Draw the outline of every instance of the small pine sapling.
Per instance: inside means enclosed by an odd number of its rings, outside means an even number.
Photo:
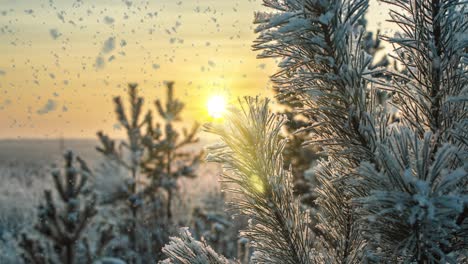
[[[181,128],[181,132],[177,128],[177,123],[182,120],[181,113],[184,107],[183,103],[174,97],[174,93],[173,82],[166,82],[167,96],[165,103],[158,99],[154,101],[161,122],[154,122],[153,115],[149,112],[145,121],[145,134],[142,143],[145,155],[142,160],[141,169],[149,181],[147,185],[142,188],[143,195],[148,203],[155,205],[150,210],[150,217],[156,220],[151,231],[153,239],[152,248],[153,255],[156,254],[158,259],[161,257],[161,250],[167,241],[171,229],[177,225],[175,222],[172,203],[175,198],[178,197],[178,181],[182,178],[196,178],[196,166],[198,166],[202,152],[198,153],[194,153],[193,149],[190,149],[191,145],[199,142],[196,136],[199,126],[196,122],[191,129]],[[160,209],[161,200],[164,206]]]
[[[127,115],[121,97],[114,97],[115,111],[117,119],[121,126],[125,128],[127,138],[117,146],[115,141],[100,131],[97,134],[102,147],[96,147],[97,151],[103,154],[104,156],[120,165],[130,173],[130,178],[125,182],[123,187],[109,199],[111,203],[124,199],[127,203],[132,216],[125,220],[129,222],[127,229],[131,248],[135,253],[137,250],[137,236],[136,232],[138,219],[138,211],[142,203],[142,199],[139,194],[139,183],[141,179],[140,170],[141,159],[143,154],[142,139],[142,127],[145,121],[141,118],[143,103],[143,98],[138,96],[137,84],[128,84],[128,90],[130,109]]]
[[[167,82],[167,97],[164,106],[161,100],[157,99],[155,105],[160,118],[164,123],[153,123],[153,117],[150,112],[145,120],[146,128],[146,132],[142,144],[146,154],[142,163],[142,171],[151,179],[147,192],[151,193],[153,189],[162,189],[167,193],[165,215],[171,222],[173,217],[172,206],[173,197],[177,187],[177,182],[181,177],[196,178],[195,168],[199,162],[202,153],[195,155],[189,150],[183,150],[187,147],[198,142],[196,135],[199,126],[196,122],[189,131],[184,127],[180,133],[176,128],[176,122],[181,120],[181,113],[184,107],[183,103],[174,97],[173,82]],[[164,126],[164,131],[160,128]]]
[[[74,157],[73,153],[70,151],[64,155],[65,163],[64,174],[58,169],[53,171],[52,174],[56,191],[59,197],[59,202],[53,200],[52,191],[48,190],[44,191],[45,197],[45,203],[39,206],[38,223],[34,226],[43,239],[31,239],[28,234],[23,234],[19,244],[24,252],[23,257],[26,263],[35,263],[39,264],[54,263],[61,263],[68,264],[79,263],[77,250],[79,245],[85,237],[84,232],[93,218],[97,213],[95,196],[87,188],[87,184],[92,172],[80,157]],[[103,235],[98,247],[100,251],[110,239],[111,234],[107,233]],[[91,263],[95,259],[94,252],[87,251],[87,263]],[[43,243],[51,243],[53,250],[46,250]],[[73,164],[75,160],[79,163],[80,167],[76,168]]]
[[[167,99],[164,105],[158,98],[154,103],[162,123],[154,121],[153,113],[149,111],[142,117],[143,98],[138,95],[137,84],[130,84],[128,88],[130,109],[127,115],[120,96],[114,99],[118,121],[125,129],[128,137],[117,146],[116,142],[101,132],[97,132],[102,146],[96,149],[102,154],[128,170],[131,177],[123,191],[117,193],[109,201],[113,202],[123,199],[127,201],[131,214],[129,233],[130,247],[136,253],[142,253],[133,258],[141,257],[143,252],[159,255],[162,247],[167,242],[169,229],[174,225],[172,204],[177,190],[177,182],[181,177],[196,178],[195,169],[200,159],[201,153],[195,154],[188,147],[197,142],[196,133],[199,127],[196,123],[190,130],[183,128],[180,133],[176,127],[176,122],[181,120],[181,114],[184,104],[174,97],[173,82],[167,82]],[[150,238],[150,246],[138,244],[137,227],[145,224],[149,225],[151,221],[154,226],[148,226],[151,230],[145,232],[145,236]]]

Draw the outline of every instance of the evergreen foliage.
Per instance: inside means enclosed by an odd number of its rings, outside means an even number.
[[[196,133],[198,129],[197,123],[189,130],[183,128],[180,133],[175,126],[176,122],[181,120],[181,114],[184,104],[174,97],[173,82],[167,82],[167,99],[164,105],[158,98],[154,103],[161,122],[155,122],[151,111],[146,112],[143,117],[143,98],[139,96],[136,84],[129,84],[128,88],[129,100],[129,109],[127,113],[120,97],[114,98],[116,116],[119,123],[126,130],[127,138],[118,144],[102,132],[97,132],[102,146],[96,149],[110,160],[128,170],[129,176],[123,187],[116,191],[112,196],[107,198],[108,203],[115,204],[124,201],[129,209],[122,214],[123,218],[122,229],[129,239],[129,246],[132,253],[126,252],[125,246],[121,249],[132,263],[148,259],[160,259],[161,248],[168,240],[169,234],[174,227],[172,202],[177,191],[177,182],[179,178],[184,177],[192,178],[196,177],[195,168],[199,162],[201,154],[194,154],[185,147],[197,142]]]
[[[243,237],[237,239],[239,235],[239,231],[243,229],[247,224],[247,219],[237,215],[235,221],[232,221],[231,216],[236,215],[236,211],[227,204],[228,198],[225,197],[225,192],[217,191],[207,196],[202,201],[200,206],[195,207],[193,211],[190,227],[190,231],[195,239],[199,240],[203,239],[209,245],[218,253],[228,258],[244,259],[240,263],[247,264],[251,252],[248,238]]]
[[[375,248],[379,246],[384,259],[391,259],[392,254],[398,256],[398,261],[416,261],[420,263],[453,263],[466,260],[467,236],[467,192],[468,188],[467,159],[468,147],[466,143],[468,87],[466,53],[468,45],[466,38],[468,27],[466,4],[461,1],[388,1],[394,6],[390,14],[394,23],[402,30],[394,37],[384,38],[396,47],[396,59],[405,69],[404,73],[392,72],[393,78],[389,90],[396,94],[391,103],[402,117],[401,124],[390,131],[387,138],[379,147],[374,168],[364,162],[360,169],[365,185],[372,184],[370,195],[362,200],[369,216],[371,232],[380,236],[382,240],[369,244]],[[373,184],[382,179],[378,186]]]
[[[311,252],[309,248],[311,244],[311,234],[308,226],[309,222],[308,216],[300,210],[299,201],[293,196],[293,185],[291,171],[283,169],[282,151],[285,145],[285,140],[280,141],[280,129],[286,120],[285,118],[277,118],[268,111],[268,100],[246,98],[241,110],[231,112],[228,118],[230,122],[225,126],[207,125],[205,130],[219,136],[222,140],[222,144],[210,148],[207,160],[222,163],[227,172],[223,176],[226,182],[235,184],[230,191],[240,194],[236,204],[251,220],[248,228],[242,234],[254,242],[255,252],[254,258],[257,263],[270,263],[280,260],[284,263],[311,263]]]
[[[300,130],[310,125],[310,124],[299,111],[302,107],[299,101],[290,95],[284,98],[279,98],[280,94],[278,94],[278,101],[286,108],[280,112],[287,117],[287,121],[284,126],[285,130],[284,137],[289,138],[283,152],[285,170],[291,165],[292,173],[294,180],[294,192],[296,196],[300,197],[303,205],[310,207],[314,207],[316,197],[314,195],[311,191],[314,179],[310,179],[307,172],[313,164],[320,156],[320,149],[313,146],[304,146],[304,143],[310,140],[308,132],[300,132]]]
[[[264,0],[264,4],[276,12],[256,14],[258,38],[253,48],[261,51],[260,58],[280,58],[280,71],[272,77],[281,98],[293,98],[310,125],[300,131],[307,131],[311,137],[309,144],[320,146],[324,156],[313,170],[317,183],[314,192],[317,197],[316,207],[310,213],[301,210],[292,194],[291,175],[280,166],[285,142],[280,142],[277,133],[285,122],[283,117],[268,114],[267,101],[249,98],[243,103],[240,110],[232,110],[223,126],[209,124],[206,130],[220,137],[222,144],[210,149],[208,160],[222,163],[227,173],[222,177],[238,186],[228,190],[242,194],[236,203],[241,211],[252,219],[245,233],[253,242],[255,263],[461,263],[467,261],[468,207],[468,184],[467,57],[468,43],[466,39],[468,23],[465,2],[457,0],[441,1],[409,0],[384,1],[394,6],[390,20],[401,29],[394,37],[382,37],[395,47],[395,59],[401,71],[386,70],[387,61],[374,62],[375,45],[369,45],[369,34],[365,29],[364,15],[368,5],[367,0],[290,0],[286,1]]]
[[[118,149],[114,140],[111,139],[100,131],[97,134],[102,146],[95,148],[108,158],[122,166],[130,172],[131,178],[125,184],[121,191],[109,199],[112,203],[126,198],[131,214],[131,218],[127,220],[130,226],[127,228],[130,242],[130,246],[133,251],[137,251],[136,239],[137,219],[137,212],[142,203],[139,195],[138,183],[141,177],[139,173],[140,169],[140,161],[143,150],[141,144],[142,138],[141,127],[144,121],[141,120],[142,109],[143,105],[143,98],[137,96],[137,84],[129,84],[128,89],[130,108],[129,116],[126,115],[122,101],[120,97],[114,97],[115,111],[119,122],[126,130],[127,140],[120,145]],[[125,157],[122,148],[124,148],[129,151],[129,158]]]
[[[163,248],[163,252],[170,258],[162,262],[168,264],[204,264],[208,263],[213,264],[228,264],[233,263],[228,260],[222,256],[217,254],[213,249],[204,242],[200,242],[196,240],[191,236],[190,232],[186,229],[182,229],[180,233],[179,237],[171,237],[171,242]]]
[[[304,106],[303,114],[313,121],[307,130],[311,136],[310,142],[321,147],[328,160],[322,160],[315,170],[315,178],[319,184],[316,191],[318,211],[313,217],[319,222],[315,224],[317,234],[321,237],[320,246],[323,252],[323,261],[335,261],[345,263],[358,262],[361,257],[363,242],[356,223],[357,215],[352,203],[353,195],[362,191],[345,182],[349,178],[361,160],[371,160],[379,137],[380,111],[378,104],[377,95],[370,82],[379,69],[370,70],[372,58],[367,52],[363,40],[366,35],[361,21],[368,6],[368,1],[289,1],[282,3],[275,1],[265,1],[266,5],[282,12],[272,14],[257,14],[259,37],[254,47],[263,51],[259,57],[279,57],[284,60],[280,63],[281,71],[272,78],[281,93],[292,93],[299,97]]]
[[[61,263],[70,264],[83,262],[83,259],[79,261],[77,250],[80,244],[84,244],[86,248],[86,263],[92,263],[103,251],[105,246],[112,238],[112,229],[103,230],[100,236],[100,240],[96,244],[95,252],[91,250],[84,235],[85,231],[92,219],[97,214],[96,203],[96,197],[87,188],[89,178],[91,175],[91,171],[83,160],[78,157],[76,159],[81,168],[76,168],[73,164],[75,160],[74,154],[70,151],[64,155],[65,163],[64,174],[58,169],[54,170],[52,173],[56,191],[60,199],[58,204],[53,198],[52,191],[48,190],[44,190],[45,198],[45,203],[39,206],[38,222],[36,223],[35,228],[43,239],[30,238],[28,234],[23,234],[19,245],[24,250],[23,258],[26,263],[36,263],[40,264],[53,263]],[[49,244],[52,245],[52,250],[47,250]]]

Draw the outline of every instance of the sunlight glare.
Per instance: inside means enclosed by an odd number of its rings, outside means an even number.
[[[216,118],[221,118],[224,114],[226,110],[226,101],[224,97],[220,95],[215,95],[208,99],[207,106],[208,113],[211,117]]]

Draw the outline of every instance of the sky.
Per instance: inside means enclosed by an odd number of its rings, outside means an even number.
[[[203,123],[209,120],[205,103],[213,95],[222,94],[229,101],[236,101],[239,96],[253,95],[272,96],[271,85],[268,77],[276,71],[275,60],[257,60],[257,52],[252,50],[251,46],[256,37],[252,23],[255,10],[264,10],[259,0],[107,0],[0,0],[0,138],[93,138],[99,129],[113,135],[122,135],[123,131],[116,125],[112,97],[125,96],[127,83],[138,83],[141,94],[146,100],[147,109],[155,110],[153,100],[165,97],[164,81],[175,81],[175,94],[187,105],[182,115],[187,122],[197,121]],[[369,14],[370,28],[385,27],[386,11],[373,0]]]

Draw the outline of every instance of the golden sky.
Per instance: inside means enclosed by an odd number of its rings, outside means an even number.
[[[148,107],[154,108],[152,103],[156,97],[165,96],[163,82],[167,80],[175,81],[176,94],[188,105],[183,114],[189,121],[195,120],[202,122],[207,121],[206,102],[210,95],[222,93],[235,102],[237,96],[252,95],[271,95],[269,76],[275,72],[275,62],[271,60],[258,60],[251,46],[254,39],[253,12],[262,8],[259,0],[44,0],[0,0],[0,138],[53,138],[62,136],[72,138],[92,138],[97,130],[103,130],[112,134],[120,134],[113,113],[112,97],[124,94],[127,82],[138,82]],[[386,17],[381,7],[372,2],[370,17],[377,18],[369,25],[375,29]]]

